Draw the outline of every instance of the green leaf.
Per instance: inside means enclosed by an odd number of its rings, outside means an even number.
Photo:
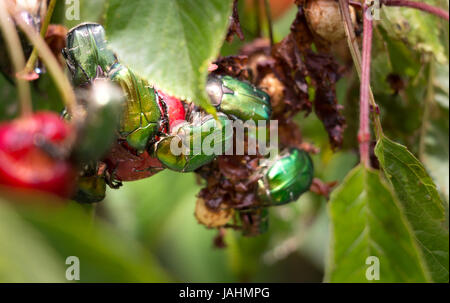
[[[401,207],[390,188],[382,181],[378,172],[366,169],[361,166],[356,166],[347,176],[343,183],[333,192],[329,205],[329,212],[331,220],[331,238],[330,257],[327,268],[326,279],[331,282],[428,282],[429,278],[419,249],[414,239],[413,233],[404,216]],[[366,272],[371,268],[365,262],[370,255],[379,258],[379,280],[370,280],[366,279]]]
[[[113,50],[116,51],[121,61],[128,65],[142,76],[148,79],[150,83],[170,94],[201,106],[212,113],[216,112],[209,102],[205,92],[208,64],[217,57],[226,33],[229,17],[231,13],[232,0],[132,0],[126,1],[110,0],[107,10],[106,21],[106,31]]]
[[[378,28],[380,34],[378,43],[383,45],[386,50],[386,54],[388,57],[389,62],[388,65],[393,67],[388,69],[386,64],[384,64],[379,66],[380,68],[384,68],[386,73],[394,73],[400,75],[404,77],[416,77],[420,70],[422,66],[420,63],[420,56],[418,52],[412,49],[403,43],[403,41],[396,40],[391,38],[387,32],[381,27]],[[380,50],[378,57],[379,56],[385,54]]]
[[[447,22],[435,16],[416,9],[401,7],[383,7],[381,17],[381,26],[386,29],[387,33],[396,39],[404,41],[412,48],[421,52],[432,53],[439,62],[446,63],[448,60],[444,47],[441,41],[440,33],[444,30]],[[445,0],[417,0],[423,2],[439,7],[444,7],[447,5]]]
[[[449,235],[448,231],[444,226],[445,213],[443,204],[432,180],[429,176],[420,162],[403,146],[383,137],[378,141],[375,152],[387,177],[392,184],[399,199],[405,209],[405,213],[414,231],[417,240],[422,250],[430,272],[434,282],[448,282],[449,278]]]

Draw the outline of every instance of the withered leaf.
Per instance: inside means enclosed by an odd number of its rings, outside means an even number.
[[[247,69],[248,63],[248,57],[244,55],[238,55],[236,56],[230,56],[222,57],[213,63],[218,67],[212,72],[219,75],[227,75],[243,80],[249,80],[248,67]]]
[[[316,88],[314,103],[314,109],[316,114],[323,123],[328,133],[332,148],[336,148],[341,146],[343,142],[343,134],[345,127],[345,119],[341,112],[341,107],[338,103],[336,95],[335,83],[339,80],[339,67],[332,56],[328,54],[316,54],[309,50],[306,54],[305,59],[306,67],[310,76],[313,81]]]
[[[238,0],[234,0],[233,5],[233,11],[231,16],[230,17],[230,23],[228,31],[226,36],[226,40],[231,43],[235,34],[240,40],[244,40],[244,37],[240,24],[238,9]]]

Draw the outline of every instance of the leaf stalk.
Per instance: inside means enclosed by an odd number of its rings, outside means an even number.
[[[449,15],[448,11],[431,5],[423,2],[420,2],[408,0],[381,0],[381,4],[388,6],[399,7],[407,7],[417,9],[434,15],[438,17],[446,20],[449,21]]]
[[[48,29],[54,10],[56,4],[56,0],[51,0],[47,9],[46,15],[43,22],[40,32],[40,36],[44,39]],[[24,73],[26,74],[30,74],[34,72],[34,68],[38,57],[38,53],[36,47],[34,47],[32,52],[25,67]]]
[[[63,101],[65,104],[69,113],[73,115],[76,104],[76,97],[71,85],[68,79],[64,73],[57,60],[48,46],[43,39],[34,29],[19,18],[15,17],[16,22],[21,29],[34,46],[36,49],[39,56],[45,65],[61,94]]]

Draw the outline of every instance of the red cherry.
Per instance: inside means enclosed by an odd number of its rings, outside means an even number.
[[[115,179],[122,181],[134,181],[149,177],[165,169],[159,160],[150,156],[146,150],[141,154],[137,155],[132,151],[131,147],[128,147],[126,143],[116,143],[111,149],[109,153],[104,160],[107,165],[108,169]]]
[[[175,126],[181,122],[184,122],[186,118],[185,115],[186,115],[184,107],[182,101],[181,101],[175,97],[169,95],[165,93],[160,90],[158,90],[158,94],[162,97],[167,107],[167,112],[169,119],[169,124],[170,130],[172,130],[174,126]]]
[[[72,192],[76,175],[72,166],[67,160],[53,158],[41,147],[37,145],[37,142],[45,142],[53,145],[57,147],[62,145],[65,139],[69,136],[70,128],[57,114],[49,112],[40,112],[27,117],[20,118],[10,122],[5,122],[0,124],[0,185],[3,185],[16,188],[38,190],[55,194],[66,199]]]

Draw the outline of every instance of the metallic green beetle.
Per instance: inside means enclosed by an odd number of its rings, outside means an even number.
[[[66,47],[62,51],[68,67],[72,75],[72,82],[76,87],[89,84],[93,79],[109,72],[113,66],[117,63],[117,59],[115,55],[107,46],[104,29],[101,25],[93,23],[85,23],[79,25],[68,32],[66,42]]]
[[[162,101],[156,91],[151,87],[147,81],[134,74],[130,69],[126,68],[119,64],[109,73],[109,77],[114,81],[119,83],[126,95],[127,102],[125,102],[121,125],[119,131],[121,137],[126,139],[127,143],[139,152],[144,151],[150,143],[154,143],[154,139],[158,133],[164,122],[163,115],[159,106]]]
[[[87,204],[94,203],[102,201],[105,197],[106,187],[106,183],[104,178],[100,176],[92,175],[94,176],[82,176],[78,178],[77,183],[77,189],[72,199],[81,203],[85,203]]]
[[[258,195],[261,200],[271,205],[282,205],[297,200],[301,194],[309,190],[313,179],[314,168],[313,167],[313,163],[308,153],[302,150],[293,148],[286,152],[281,154],[275,162],[267,168],[263,176],[258,182]]]
[[[210,162],[215,158],[217,154],[224,154],[230,147],[231,142],[233,138],[233,132],[231,128],[231,123],[227,116],[219,113],[218,117],[219,123],[210,115],[203,117],[199,123],[185,123],[179,127],[175,134],[167,137],[158,142],[155,155],[165,166],[173,170],[181,172],[191,172]],[[174,147],[175,143],[179,149],[179,154],[174,154]],[[208,147],[210,152],[205,151]],[[183,152],[183,146],[185,149]]]
[[[270,98],[266,93],[250,84],[233,78],[229,76],[217,76],[211,75],[208,79],[206,87],[207,94],[210,98],[213,105],[217,107],[218,110],[227,114],[233,117],[244,121],[248,120],[252,120],[256,122],[259,120],[269,120],[271,115],[272,110],[271,109]]]

